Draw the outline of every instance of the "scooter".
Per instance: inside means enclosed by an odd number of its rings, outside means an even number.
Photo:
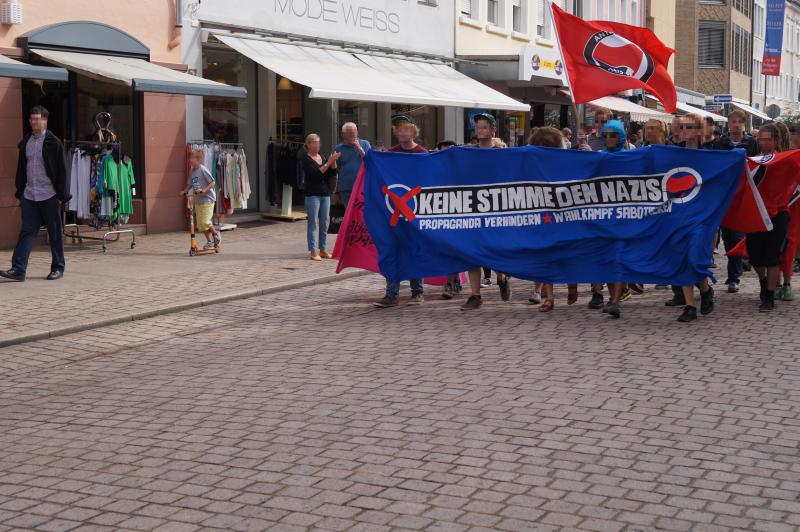
[[[215,244],[213,248],[204,248],[198,244],[196,237],[196,225],[195,202],[195,195],[193,190],[190,190],[187,194],[187,207],[190,214],[189,218],[190,224],[190,243],[189,256],[195,256],[216,253],[220,252],[219,244]]]

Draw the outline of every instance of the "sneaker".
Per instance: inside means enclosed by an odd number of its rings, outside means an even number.
[[[491,278],[488,278],[488,277],[481,280],[480,285],[481,288],[486,288],[492,284]]]
[[[471,310],[479,308],[482,304],[482,299],[480,295],[470,295],[468,299],[461,307],[462,310]]]
[[[793,272],[796,273],[800,273],[800,259],[795,259],[793,266]]]
[[[621,314],[619,304],[610,302],[602,308],[602,312],[609,314],[614,318],[620,318]]]
[[[775,299],[778,300],[782,300],[783,298],[783,285],[779,284],[775,289],[774,291]]]
[[[789,284],[784,284],[783,287],[782,294],[782,298],[780,298],[784,301],[793,301],[795,297],[794,294],[792,286]]]
[[[511,297],[512,291],[511,292],[510,282],[508,278],[502,280],[498,280],[497,284],[500,289],[501,299],[504,301],[509,301]]]
[[[215,246],[219,246],[219,245],[221,242],[221,234],[222,233],[218,232],[213,235],[213,241],[215,245]]]
[[[215,247],[215,243],[213,242],[207,242],[203,245],[202,249],[205,250],[212,249]]]
[[[775,310],[775,302],[774,291],[767,291],[764,300],[760,306],[759,309],[760,312],[771,312]]]
[[[697,309],[693,306],[688,305],[684,307],[682,314],[678,317],[677,321],[682,322],[689,322],[697,320]]]
[[[673,298],[665,302],[665,306],[671,307],[687,305],[684,297],[682,296],[674,296]]]
[[[730,293],[735,293],[739,292],[740,288],[739,289],[739,284],[735,282],[731,282],[727,283],[727,292]]]
[[[538,291],[534,290],[534,291],[531,296],[528,300],[530,304],[539,305],[542,301],[542,299]]]
[[[620,296],[620,301],[625,301],[631,298],[632,296],[632,291],[628,288],[624,288]]]
[[[665,290],[669,289],[669,285],[662,284],[658,284],[653,287],[657,290]]]
[[[700,313],[703,315],[709,314],[714,311],[714,292],[713,288],[709,286],[709,289],[704,293],[700,293],[701,299]]]
[[[445,286],[444,290],[442,294],[442,298],[448,300],[453,298],[455,294],[452,284],[448,282]]]
[[[393,307],[398,305],[398,299],[387,296],[384,296],[382,299],[373,303],[374,307],[379,308],[384,308]]]
[[[634,293],[638,295],[640,295],[644,293],[644,286],[641,284],[636,283],[633,283],[629,284],[629,289]]]
[[[416,294],[412,294],[412,296],[407,303],[407,306],[414,306],[419,305],[424,302],[424,297],[423,293],[418,293]]]
[[[590,301],[587,308],[594,309],[599,309],[603,308],[604,300],[603,295],[599,293],[594,292]]]

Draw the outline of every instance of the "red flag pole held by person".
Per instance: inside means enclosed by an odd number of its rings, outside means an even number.
[[[599,21],[586,21],[562,10],[551,2],[551,14],[559,43],[560,51],[565,68],[567,83],[574,104],[589,102],[598,98],[631,89],[644,89],[656,97],[663,105],[667,113],[675,113],[677,98],[675,86],[667,70],[668,62],[674,50],[665,45],[648,29],[615,22]]]

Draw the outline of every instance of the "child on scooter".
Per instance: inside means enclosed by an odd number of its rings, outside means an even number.
[[[191,169],[186,186],[181,192],[182,196],[187,194],[190,189],[194,190],[195,198],[195,212],[197,229],[205,234],[207,242],[202,249],[210,249],[220,245],[221,235],[213,225],[212,220],[216,200],[215,181],[209,170],[203,165],[204,155],[203,151],[199,149],[190,151],[190,161]]]

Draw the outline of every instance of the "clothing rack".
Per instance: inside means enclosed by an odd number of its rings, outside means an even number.
[[[232,142],[222,142],[211,139],[196,139],[187,141],[187,144],[204,144],[202,145],[210,144],[214,144],[218,145],[223,148],[244,148],[244,143]]]
[[[281,208],[280,213],[274,212],[268,212],[263,215],[266,218],[271,218],[292,221],[304,220],[307,219],[307,214],[297,213],[293,213],[293,190],[292,185],[284,184],[282,188]],[[293,147],[301,148],[305,146],[305,143],[295,141],[291,141],[284,138],[274,139],[271,135],[268,140],[268,144],[277,144],[286,145]]]
[[[80,224],[66,224],[66,208],[63,213],[64,217],[64,236],[71,238],[73,244],[77,241],[82,244],[84,240],[102,241],[102,249],[104,253],[107,251],[107,244],[110,242],[118,242],[122,234],[130,234],[132,238],[130,248],[134,249],[136,244],[134,231],[130,229],[121,229],[119,223],[113,223],[109,218],[108,223],[109,230],[101,237],[93,237],[80,234]],[[109,148],[117,153],[118,159],[119,170],[120,176],[122,171],[122,163],[123,157],[121,142],[86,141],[70,140],[64,140],[65,147]],[[67,228],[75,230],[71,232],[67,232]],[[110,235],[115,237],[109,240]]]

